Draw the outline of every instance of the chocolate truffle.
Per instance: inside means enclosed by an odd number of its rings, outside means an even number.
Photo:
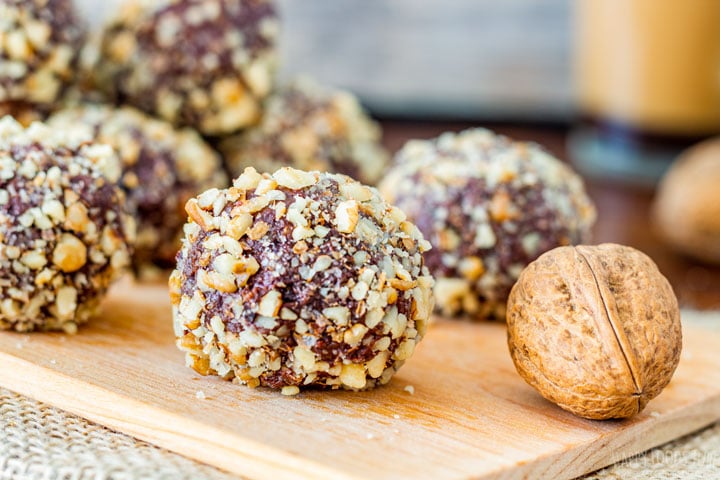
[[[405,214],[381,200],[378,192],[343,175],[301,171],[286,167],[270,175],[248,168],[228,190],[212,189],[189,201],[186,208],[190,218],[177,267],[169,279],[178,347],[185,351],[188,365],[201,374],[214,374],[246,385],[282,388],[284,394],[292,394],[306,386],[359,390],[386,383],[411,354],[425,333],[432,309],[431,291],[433,282],[423,264],[422,253],[430,247],[414,225],[405,220]]]
[[[276,60],[276,41],[279,29],[274,3],[268,0],[130,0],[123,3],[119,12],[105,27],[99,50],[99,60],[93,71],[96,87],[104,90],[119,101],[137,107],[177,125],[191,126],[207,135],[227,134],[256,122],[260,113],[260,102],[271,90]]]
[[[0,329],[12,329],[17,331],[52,330],[76,331],[78,325],[96,313],[109,284],[130,263],[130,245],[134,238],[134,221],[125,210],[123,192],[115,183],[120,173],[118,160],[109,146],[94,143],[80,131],[51,129],[40,123],[34,123],[26,130],[9,116],[0,120]]]
[[[388,154],[380,144],[381,128],[365,114],[355,96],[348,92],[324,88],[307,79],[300,79],[273,94],[267,102],[261,123],[241,134],[231,137],[219,145],[232,175],[240,175],[246,167],[251,166],[260,171],[272,172],[284,166],[289,166],[300,169],[325,171],[345,174],[367,184],[373,184],[378,181],[388,162]]]
[[[77,57],[85,36],[71,0],[5,0],[0,3],[0,35],[3,39],[0,43],[0,102],[2,113],[28,112],[35,108],[49,110],[60,96],[65,86],[73,80]]]
[[[182,228],[187,218],[183,208],[188,199],[211,187],[225,187],[227,180],[217,153],[207,145],[195,131],[188,129],[177,130],[166,122],[152,118],[131,107],[114,108],[109,106],[88,104],[62,110],[51,117],[49,123],[54,126],[73,125],[86,126],[97,141],[112,146],[118,152],[122,167],[120,185],[125,191],[130,211],[135,214],[138,228],[133,265],[139,274],[146,267],[157,266],[167,268],[174,267],[174,258],[180,246]]]
[[[433,140],[414,140],[407,143],[397,154],[394,165],[383,180],[380,188],[387,200],[401,208],[418,227],[434,248],[425,254],[426,264],[436,279],[435,293],[438,310],[445,315],[467,314],[472,317],[504,319],[506,302],[511,288],[523,268],[542,253],[557,246],[588,241],[596,210],[585,192],[581,179],[567,166],[534,144],[516,142],[483,129],[472,129],[459,133],[446,133]]]

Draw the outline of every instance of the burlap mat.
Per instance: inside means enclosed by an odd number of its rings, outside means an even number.
[[[61,479],[65,480],[142,479],[193,479],[226,480],[239,478],[99,426],[72,415],[0,388],[0,480],[41,480]],[[693,434],[589,475],[583,479],[704,479],[720,477],[720,422],[698,433]],[[711,327],[720,328],[720,313],[683,312],[684,321],[702,322]]]

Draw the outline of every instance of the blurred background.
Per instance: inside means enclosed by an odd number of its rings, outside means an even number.
[[[377,117],[575,126],[569,140],[572,159],[585,174],[653,185],[682,148],[720,131],[720,3],[716,0],[504,0],[278,0],[283,26],[281,41],[281,78],[290,78],[300,73],[310,75],[322,83],[350,89]],[[122,0],[78,0],[79,5],[98,23]]]
[[[693,259],[694,254],[668,247],[650,219],[656,186],[673,161],[688,147],[720,133],[720,0],[465,0],[278,0],[282,21],[280,78],[288,79],[302,72],[316,78],[319,82],[352,90],[384,127],[385,145],[394,152],[409,138],[428,138],[445,131],[481,125],[521,140],[535,140],[582,172],[600,212],[596,240],[630,244],[648,253],[672,281],[683,304],[720,309],[720,268]],[[720,264],[720,195],[701,197],[688,185],[689,212],[704,210],[699,226],[704,248],[714,251]],[[97,23],[122,0],[76,0]],[[720,178],[720,153],[710,169],[695,178]]]
[[[323,83],[351,89],[378,116],[396,116],[553,121],[567,121],[571,118],[572,104],[570,73],[570,0],[385,0],[278,0],[283,26],[281,41],[281,77],[288,78],[300,73],[311,75]],[[77,0],[78,5],[99,22],[123,0]]]
[[[281,48],[285,75],[306,71],[328,83],[348,88],[360,96],[371,110],[382,116],[485,119],[554,122],[571,120],[572,106],[570,32],[570,0],[513,0],[500,2],[489,0],[396,0],[390,1],[326,0],[281,0],[285,30]]]

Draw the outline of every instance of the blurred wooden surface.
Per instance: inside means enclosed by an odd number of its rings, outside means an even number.
[[[588,190],[598,209],[598,220],[595,231],[595,243],[612,242],[630,245],[643,251],[651,257],[670,281],[683,307],[703,309],[720,309],[720,267],[705,265],[679,255],[664,245],[655,232],[649,218],[649,211],[654,191],[605,182],[586,180]],[[475,126],[483,126],[519,140],[534,141],[543,145],[551,152],[563,160],[567,159],[565,139],[567,131],[562,128],[521,127],[504,125],[479,125],[475,124],[404,121],[383,121],[386,145],[393,153],[409,138],[430,138],[446,130],[458,130]]]

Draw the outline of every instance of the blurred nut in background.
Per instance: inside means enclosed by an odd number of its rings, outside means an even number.
[[[595,246],[559,247],[542,255],[522,272],[509,297],[507,319],[509,349],[518,373],[544,397],[576,415],[593,419],[624,418],[637,413],[668,384],[680,359],[682,336],[678,303],[671,286],[651,259],[636,249],[614,244],[603,244]]]
[[[699,144],[682,154],[668,172],[660,184],[655,199],[653,209],[654,221],[660,233],[665,241],[680,252],[698,259],[711,263],[720,264],[720,136]]]

